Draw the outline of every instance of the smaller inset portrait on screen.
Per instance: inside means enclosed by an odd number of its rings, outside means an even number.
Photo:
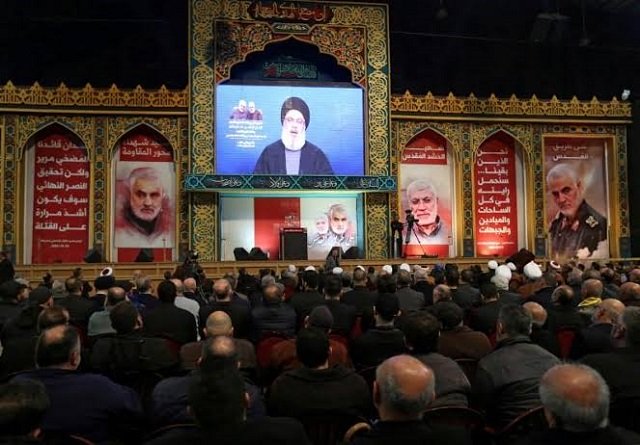
[[[219,85],[216,89],[216,174],[297,175],[364,175],[364,129],[363,94],[361,88],[347,87],[311,87],[267,85]]]
[[[356,203],[354,199],[332,200],[321,199],[328,201],[322,207],[318,206],[320,198],[316,198],[302,203],[302,224],[308,229],[308,259],[322,259],[327,256],[332,247],[337,246],[341,247],[343,252],[357,245],[357,222]]]
[[[544,137],[545,153],[546,216],[548,224],[552,258],[562,260],[570,259],[605,258],[609,257],[607,208],[608,204],[605,158],[606,146],[609,140],[597,138],[563,137]]]
[[[175,174],[172,163],[148,162],[133,162],[121,161],[116,163],[115,222],[115,247],[153,248],[169,248],[174,246],[173,234],[175,226],[174,197],[174,182]]]

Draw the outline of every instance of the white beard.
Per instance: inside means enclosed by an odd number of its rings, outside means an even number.
[[[295,151],[299,151],[304,145],[306,141],[306,132],[303,130],[296,135],[290,133],[283,128],[281,135],[281,140],[287,150]]]

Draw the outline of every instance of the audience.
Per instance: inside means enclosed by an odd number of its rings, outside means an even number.
[[[400,313],[399,300],[395,294],[384,293],[377,296],[374,309],[375,326],[360,336],[353,340],[351,348],[351,353],[354,364],[357,369],[364,369],[378,365],[388,358],[405,352],[406,348],[403,332],[395,327],[394,322]]]
[[[167,375],[171,373],[177,366],[178,362],[177,357],[169,348],[164,339],[150,337],[143,331],[141,318],[134,306],[127,300],[116,305],[110,312],[110,321],[117,334],[110,336],[106,336],[98,339],[92,349],[89,362],[92,369],[107,375],[119,383],[128,384],[132,379],[137,380],[140,373],[149,372],[156,372]]]
[[[317,273],[312,265],[303,271],[292,264],[284,271],[260,270],[260,278],[240,270],[240,292],[235,292],[236,276],[202,280],[202,287],[182,268],[159,284],[156,298],[149,278],[138,272],[135,289],[114,280],[112,267],[104,270],[96,280],[97,296],[90,296],[79,268],[67,281],[69,296],[56,295],[67,308],[53,305],[50,273],[43,284],[29,293],[27,281],[19,279],[0,284],[0,377],[12,382],[0,388],[0,424],[32,409],[29,421],[18,420],[2,429],[0,443],[65,443],[71,433],[95,442],[141,443],[143,435],[155,428],[177,423],[191,424],[155,434],[154,444],[211,441],[217,443],[309,443],[300,422],[291,419],[264,417],[268,414],[298,417],[314,440],[318,419],[352,422],[359,416],[371,416],[374,404],[381,421],[351,437],[355,443],[459,443],[456,432],[442,431],[429,412],[428,423],[418,421],[426,409],[467,406],[484,411],[489,425],[498,430],[522,413],[542,403],[551,429],[528,436],[524,443],[634,443],[635,435],[607,424],[637,428],[624,413],[633,416],[640,390],[636,377],[640,353],[640,271],[629,264],[584,265],[572,260],[564,265],[550,264],[545,274],[536,263],[520,264],[528,281],[524,281],[512,265],[473,266],[460,272],[455,264],[426,266],[384,266],[378,276],[362,267]],[[560,338],[563,356],[581,360],[601,375],[582,365],[558,365]],[[20,401],[26,393],[33,407],[5,405],[5,399]],[[472,385],[454,360],[463,359]],[[81,364],[103,375],[78,373]],[[91,335],[82,352],[77,341]],[[477,370],[467,367],[468,359],[477,361]],[[353,361],[361,375],[350,369]]]
[[[543,306],[533,301],[529,301],[523,304],[523,308],[528,312],[532,319],[532,323],[530,336],[530,340],[535,344],[545,349],[558,357],[560,356],[560,350],[557,338],[555,334],[549,331],[547,324],[547,320],[548,316],[547,312]]]
[[[455,360],[456,359],[472,359],[479,360],[493,350],[488,338],[484,333],[473,330],[463,324],[463,319],[464,313],[461,307],[452,302],[443,302],[433,307],[432,314],[440,321],[442,329],[438,341],[438,353]]]
[[[370,402],[371,398],[367,384],[361,376],[341,365],[329,366],[329,339],[325,332],[316,328],[305,328],[300,331],[296,340],[296,354],[303,367],[286,372],[277,378],[271,386],[268,398],[268,406],[270,414],[295,417],[302,419],[315,416],[339,416],[354,417],[367,415],[370,411]]]
[[[81,350],[80,341],[76,329],[70,326],[57,326],[43,332],[40,336],[36,348],[36,361],[37,369],[20,373],[15,377],[15,381],[37,380],[44,384],[51,404],[45,415],[42,424],[43,431],[48,434],[65,435],[78,435],[94,442],[105,442],[114,435],[128,443],[136,443],[140,436],[134,433],[141,431],[144,425],[139,400],[133,390],[119,385],[101,375],[81,373],[77,371],[81,361]]]
[[[610,397],[607,385],[601,376],[589,366],[570,364],[555,365],[545,373],[540,381],[539,394],[550,429],[543,431],[535,431],[520,443],[532,445],[563,444],[578,444],[601,445],[617,444],[622,445],[640,443],[640,437],[634,433],[610,426],[608,420]]]
[[[176,307],[175,302],[177,291],[175,284],[170,281],[162,281],[158,286],[157,291],[160,304],[156,308],[147,311],[144,315],[144,329],[146,334],[171,340],[182,345],[197,339],[197,328],[196,321],[191,313],[183,309]]]
[[[296,349],[296,339],[286,339],[273,346],[269,360],[269,368],[276,376],[285,371],[301,367],[302,365],[297,356]],[[313,328],[320,329],[328,335],[331,333],[333,322],[333,315],[325,305],[314,308],[308,316],[303,320],[304,328]],[[353,367],[346,347],[342,342],[332,339],[329,335],[330,351],[328,359],[330,367],[339,364],[348,368]]]
[[[247,301],[239,298],[234,298],[234,292],[228,279],[220,279],[215,281],[213,286],[214,298],[210,303],[200,308],[199,315],[199,320],[206,320],[210,314],[216,311],[222,311],[228,314],[232,321],[234,328],[234,335],[239,338],[249,339],[252,319],[251,307]]]
[[[253,339],[257,341],[261,339],[268,334],[274,333],[291,337],[294,336],[296,330],[297,316],[295,311],[290,305],[283,302],[283,288],[279,285],[274,283],[266,286],[263,291],[264,304],[253,308],[251,315],[253,322]]]
[[[611,337],[614,325],[618,320],[625,308],[624,304],[620,301],[614,298],[610,298],[602,301],[593,313],[591,325],[577,332],[572,345],[571,356],[574,359],[578,359],[583,356],[589,354],[605,352],[610,352],[613,348]]]
[[[204,338],[211,338],[219,336],[225,336],[233,338],[238,357],[240,369],[248,370],[253,373],[257,365],[255,349],[252,343],[244,339],[234,338],[234,327],[231,319],[228,314],[222,311],[215,311],[209,315],[206,321],[206,325],[203,329]],[[181,347],[180,352],[181,367],[185,370],[192,370],[197,368],[197,361],[201,356],[203,341],[198,341],[185,344]]]
[[[146,445],[193,444],[201,444],[232,445],[243,444],[247,445],[270,444],[297,445],[311,445],[303,428],[298,421],[289,418],[251,417],[247,415],[247,405],[249,400],[244,379],[238,371],[223,362],[207,372],[203,372],[190,378],[188,388],[188,410],[195,419],[197,428],[173,428],[153,440],[149,441]],[[233,342],[227,342],[227,346],[232,346]]]
[[[626,307],[619,317],[614,328],[613,338],[622,338],[624,346],[605,353],[589,354],[582,358],[581,362],[595,369],[604,379],[610,388],[612,401],[628,398],[640,398],[640,381],[637,377],[637,372],[640,361],[640,307]]]
[[[467,406],[471,389],[469,381],[460,367],[451,359],[442,355],[437,352],[440,329],[440,323],[435,317],[425,311],[410,313],[403,324],[407,347],[411,355],[421,361],[433,371],[436,379],[436,398],[431,406]]]
[[[302,278],[303,290],[294,293],[289,301],[290,305],[295,309],[298,319],[298,326],[301,326],[303,321],[310,313],[314,308],[326,304],[323,296],[318,290],[320,277],[315,270],[306,270],[303,274]]]
[[[14,445],[34,443],[39,443],[42,436],[42,423],[45,415],[50,405],[45,387],[40,382],[33,380],[11,382],[0,386],[0,443]]]
[[[435,388],[436,378],[431,370],[419,360],[407,355],[400,355],[388,359],[378,367],[373,388],[373,400],[380,419],[367,431],[357,433],[350,443],[356,445],[387,445],[401,444],[406,445],[450,443],[445,436],[437,436],[422,419],[422,416],[435,399],[436,392]]]
[[[325,303],[331,312],[334,320],[332,329],[335,334],[347,337],[350,335],[356,320],[356,310],[353,306],[345,304],[340,301],[343,291],[341,278],[335,275],[331,275],[326,277],[324,288]]]
[[[235,341],[230,337],[222,335],[209,337],[201,343],[200,354],[196,362],[197,367],[188,374],[183,376],[169,377],[159,382],[153,389],[151,415],[154,425],[160,426],[178,423],[187,423],[193,421],[192,413],[188,412],[188,389],[190,384],[200,378],[203,374],[207,375],[218,369],[237,371],[241,365],[238,359],[238,352]],[[249,397],[246,414],[250,417],[261,417],[265,415],[265,408],[260,390],[244,375],[244,388]]]
[[[496,328],[497,342],[495,350],[480,360],[473,388],[475,403],[486,412],[488,422],[495,427],[503,427],[523,413],[539,404],[538,383],[541,376],[550,368],[559,362],[558,358],[539,346],[532,343],[529,337],[532,322],[529,314],[522,306],[512,305],[505,305],[500,310]]]
[[[411,275],[407,270],[399,270],[397,274],[397,289],[395,293],[398,299],[400,308],[403,312],[409,312],[419,310],[425,306],[425,299],[423,294],[415,290],[411,289],[412,280]]]
[[[110,317],[110,311],[119,303],[126,300],[126,293],[124,289],[120,287],[112,287],[107,292],[107,297],[105,301],[105,305],[104,310],[100,310],[95,312],[90,316],[88,324],[87,335],[90,337],[95,337],[101,335],[113,334],[117,331],[112,327]]]

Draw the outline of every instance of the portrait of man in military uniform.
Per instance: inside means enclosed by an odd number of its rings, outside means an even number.
[[[546,178],[547,190],[551,196],[557,209],[557,213],[551,223],[549,230],[551,241],[551,255],[555,258],[576,258],[580,259],[593,258],[600,258],[608,256],[607,232],[608,228],[606,217],[601,214],[586,202],[584,195],[584,184],[575,168],[566,164],[557,164],[548,171]]]

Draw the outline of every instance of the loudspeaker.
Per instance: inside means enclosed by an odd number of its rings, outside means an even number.
[[[282,260],[307,260],[307,236],[306,229],[299,229],[290,231],[284,230],[280,232],[280,255]]]
[[[98,250],[94,248],[93,249],[89,249],[83,259],[84,262],[89,263],[98,263],[102,262],[102,256],[99,250]]]
[[[135,262],[152,262],[154,261],[154,257],[152,249],[144,248],[142,248],[136,257],[134,261]]]
[[[234,256],[236,261],[245,261],[249,260],[249,254],[246,249],[245,249],[241,247],[238,247],[233,250]]]
[[[360,252],[358,247],[356,246],[351,246],[347,251],[343,253],[342,258],[345,259],[359,259],[360,257]]]
[[[253,247],[249,253],[249,255],[248,259],[254,261],[260,261],[267,260],[268,258],[266,254],[260,248],[256,247]]]

